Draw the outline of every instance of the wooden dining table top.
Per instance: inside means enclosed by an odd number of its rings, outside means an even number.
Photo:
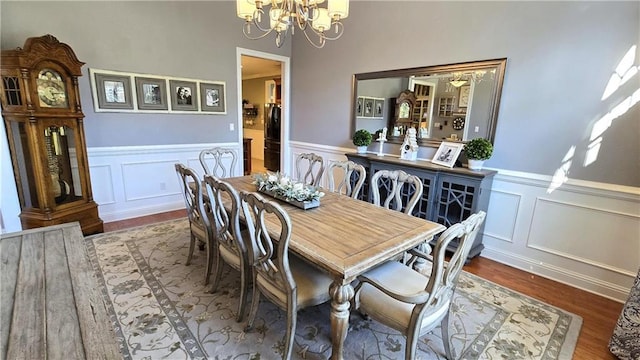
[[[321,198],[320,207],[304,210],[264,194],[265,198],[277,201],[287,212],[292,222],[292,231],[289,249],[312,264],[328,272],[337,280],[342,279],[343,283],[351,281],[360,274],[391,258],[428,240],[445,229],[443,225],[405,214],[401,212],[387,209],[337,193],[325,191],[325,195]],[[223,179],[234,187],[238,192],[243,191],[255,192],[257,189],[251,176],[243,176]],[[267,221],[268,226],[275,230],[278,225],[275,221]]]

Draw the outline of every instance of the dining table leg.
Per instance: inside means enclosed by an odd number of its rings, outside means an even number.
[[[336,279],[331,285],[329,289],[331,297],[331,315],[330,313],[331,325],[332,353],[331,358],[333,360],[343,360],[343,349],[349,325],[350,307],[350,302],[354,295],[354,290],[350,283],[344,283],[344,279]]]

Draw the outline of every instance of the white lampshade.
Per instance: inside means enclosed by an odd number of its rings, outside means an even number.
[[[275,30],[280,32],[281,31],[286,31],[288,27],[288,23],[280,21],[280,17],[283,11],[282,9],[274,8],[273,7],[270,11],[270,27]]]
[[[237,10],[237,15],[238,17],[249,21],[253,19],[253,14],[255,10],[255,5],[253,5],[248,1],[250,0],[236,0]]]
[[[330,29],[331,25],[331,18],[328,13],[328,10],[323,8],[319,8],[315,11],[317,11],[317,16],[312,22],[312,27],[316,30],[322,32],[327,30]]]
[[[347,18],[349,14],[349,0],[328,0],[328,14],[331,18],[342,19]]]

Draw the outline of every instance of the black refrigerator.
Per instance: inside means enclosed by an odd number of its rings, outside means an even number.
[[[265,105],[265,125],[264,129],[265,133],[264,148],[264,165],[267,170],[274,171],[280,171],[280,157],[281,135],[281,108],[280,104],[270,103]]]

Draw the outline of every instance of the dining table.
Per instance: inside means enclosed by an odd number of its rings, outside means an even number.
[[[332,352],[331,359],[344,359],[343,348],[349,325],[350,303],[354,296],[354,290],[352,283],[359,275],[417,246],[426,245],[436,235],[446,229],[443,225],[399,212],[378,206],[340,194],[319,189],[325,193],[320,200],[320,206],[305,210],[266,195],[264,197],[278,202],[287,212],[291,220],[292,228],[289,250],[311,265],[328,273],[334,279],[328,290],[331,297],[331,309],[330,313]],[[258,191],[252,176],[242,176],[222,179],[234,187],[238,192],[243,191],[253,192]],[[273,220],[267,220],[268,231],[277,231],[280,224]]]

